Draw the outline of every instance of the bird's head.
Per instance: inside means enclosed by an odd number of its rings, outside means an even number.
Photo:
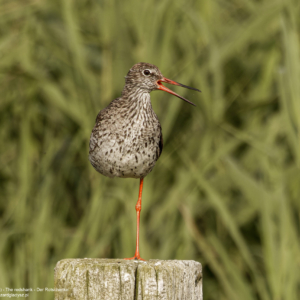
[[[150,93],[152,91],[157,90],[161,90],[169,93],[195,106],[195,104],[186,99],[164,86],[162,83],[163,82],[171,84],[198,91],[200,92],[200,90],[187,86],[169,79],[165,78],[160,71],[155,65],[147,63],[138,63],[133,66],[129,71],[125,79],[126,85],[124,86],[130,89],[138,88],[146,91]]]

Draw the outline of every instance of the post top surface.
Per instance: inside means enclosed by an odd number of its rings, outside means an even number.
[[[146,261],[115,259],[85,258],[81,259],[64,259],[58,262],[55,268],[55,288],[64,290],[61,292],[57,292],[55,296],[56,300],[102,299],[109,300],[149,300],[158,298],[164,300],[183,299],[202,300],[202,267],[200,263],[192,260],[161,260],[155,259]]]

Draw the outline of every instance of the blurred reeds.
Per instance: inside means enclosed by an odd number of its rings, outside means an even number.
[[[300,144],[300,52],[299,48],[300,2],[295,0],[258,1],[240,0],[201,1],[73,0],[16,0],[0,2],[0,198],[0,287],[53,287],[53,268],[59,259],[75,257],[128,257],[133,255],[135,240],[135,207],[138,191],[138,181],[133,179],[109,179],[97,173],[88,162],[88,141],[97,113],[121,93],[126,73],[133,64],[143,61],[157,65],[166,77],[202,89],[202,94],[178,88],[172,88],[197,104],[195,108],[172,96],[161,92],[152,93],[152,104],[162,124],[165,145],[163,153],[152,173],[145,180],[141,221],[141,255],[147,259],[192,259],[202,262],[204,269],[204,299],[227,299],[298,300],[300,293]],[[53,299],[53,294],[31,292],[30,299]]]

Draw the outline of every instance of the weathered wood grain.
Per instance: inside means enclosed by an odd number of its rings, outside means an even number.
[[[144,262],[140,261],[128,261],[121,259],[65,259],[58,262],[55,269],[55,300],[97,300],[95,299],[111,300],[203,300],[202,289],[202,267],[200,263],[194,261],[164,260],[152,260]]]

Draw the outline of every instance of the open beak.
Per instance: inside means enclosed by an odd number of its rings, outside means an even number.
[[[179,86],[193,90],[201,92],[200,91],[200,90],[182,84],[166,78],[164,76],[163,79],[160,79],[157,81],[158,89],[169,93],[187,102],[192,105],[196,106],[196,105],[183,97],[174,92],[163,85],[162,86],[162,82],[168,83],[174,85]]]

